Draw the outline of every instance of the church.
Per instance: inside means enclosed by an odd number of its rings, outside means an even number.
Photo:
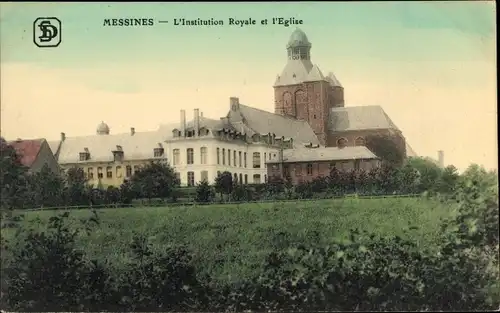
[[[245,184],[266,182],[271,177],[287,175],[295,182],[310,180],[318,176],[328,174],[332,166],[345,170],[353,168],[370,169],[379,165],[379,158],[364,146],[365,137],[372,134],[382,134],[394,138],[406,156],[407,146],[404,136],[380,106],[345,106],[344,88],[332,72],[326,75],[311,60],[311,44],[303,31],[297,28],[292,34],[286,46],[287,58],[285,66],[274,82],[274,113],[254,108],[241,102],[238,97],[230,97],[226,116],[214,119],[205,117],[199,109],[195,109],[191,119],[187,120],[185,110],[181,110],[178,123],[162,125],[156,131],[136,132],[134,128],[124,134],[111,134],[109,126],[103,122],[96,128],[96,135],[77,137],[68,137],[62,132],[60,140],[49,143],[62,169],[77,166],[82,168],[90,183],[118,186],[142,166],[153,160],[167,160],[174,168],[183,186],[193,186],[203,180],[213,183],[217,175],[225,171],[230,172],[238,182]]]

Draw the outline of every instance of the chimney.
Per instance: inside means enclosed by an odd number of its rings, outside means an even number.
[[[135,129],[136,128],[132,127],[131,126],[130,131],[131,136],[133,136],[135,133]]]
[[[181,126],[181,137],[185,137],[186,135],[186,114],[185,110],[181,110],[181,122],[180,120]]]
[[[235,111],[239,109],[239,98],[235,97],[230,97],[230,110]]]
[[[195,137],[199,136],[200,120],[200,114],[199,109],[194,109],[194,123]]]
[[[60,136],[61,134],[61,141],[65,141],[66,137],[65,133],[63,132],[61,132]]]
[[[439,150],[438,153],[438,163],[441,168],[444,168],[444,152],[443,150]]]

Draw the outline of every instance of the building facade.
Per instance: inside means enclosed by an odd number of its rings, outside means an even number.
[[[318,66],[312,63],[311,52],[312,45],[302,30],[296,29],[292,34],[286,46],[287,56],[287,61],[280,75],[278,75],[274,84],[275,106],[275,113],[306,121],[310,124],[321,145],[329,147],[363,145],[367,136],[380,134],[393,137],[398,144],[402,152],[406,156],[406,146],[405,139],[402,133],[380,106],[357,106],[345,107],[344,88],[332,72],[324,75]]]
[[[32,173],[41,171],[44,166],[48,166],[51,171],[55,173],[59,173],[60,169],[57,161],[48,143],[45,139],[23,140],[18,140],[7,143],[14,148],[17,154],[20,158],[20,162],[30,170],[28,171]]]
[[[332,72],[325,76],[311,60],[311,44],[303,31],[296,28],[286,46],[287,62],[281,74],[277,76],[274,86],[274,113],[258,109],[242,104],[237,97],[230,97],[228,112],[225,116],[215,119],[204,117],[199,109],[195,109],[192,119],[186,121],[186,112],[182,109],[179,122],[160,126],[158,130],[147,132],[135,132],[134,128],[127,134],[110,134],[110,128],[104,122],[97,126],[96,135],[79,137],[67,137],[63,132],[60,140],[50,144],[61,167],[66,169],[75,166],[83,168],[90,183],[117,186],[133,175],[136,170],[153,160],[167,160],[175,170],[183,186],[192,186],[203,180],[213,183],[218,174],[228,170],[241,183],[262,183],[267,181],[269,175],[276,175],[275,159],[282,153],[293,161],[294,155],[301,155],[301,161],[288,162],[298,171],[295,176],[297,181],[324,174],[334,161],[346,167],[378,165],[374,155],[364,145],[367,136],[377,134],[395,137],[404,153],[408,146],[403,135],[380,106],[357,106],[345,107],[344,88]],[[318,150],[329,155],[333,159],[313,159]],[[306,175],[302,175],[298,164],[305,166]],[[267,168],[269,164],[274,164],[272,169]]]
[[[338,148],[340,147],[325,147],[315,146],[317,147],[295,149],[283,150],[282,154],[268,161],[268,177],[272,180],[278,178],[291,181],[294,184],[310,181],[318,177],[327,177],[334,168],[340,171],[348,171],[356,169],[362,169],[368,171],[380,166],[380,159],[367,148],[362,146]]]
[[[127,179],[143,166],[148,163],[155,160],[166,160],[164,141],[163,137],[157,131],[145,132],[136,132],[134,128],[131,128],[130,133],[112,135],[108,125],[103,122],[96,128],[96,135],[76,137],[67,137],[65,133],[61,133],[61,137],[59,141],[55,141],[49,142],[62,170],[67,170],[73,167],[78,167],[83,169],[84,174],[88,180],[89,184],[96,186],[119,186]]]

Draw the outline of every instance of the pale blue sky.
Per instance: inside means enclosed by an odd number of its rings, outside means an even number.
[[[72,136],[93,133],[96,126],[102,119],[109,123],[114,133],[126,131],[132,125],[139,130],[154,129],[158,124],[176,121],[180,107],[190,110],[198,106],[208,116],[216,118],[225,114],[229,96],[239,96],[242,102],[269,111],[273,110],[272,83],[286,62],[285,45],[295,26],[259,25],[261,19],[276,17],[303,19],[303,28],[312,43],[312,59],[324,72],[333,71],[345,87],[346,105],[381,105],[401,129],[414,149],[420,154],[435,156],[438,149],[445,150],[447,161],[462,167],[474,161],[496,168],[496,55],[495,4],[491,2],[402,2],[200,3],[1,3],[0,24],[2,79],[2,132],[7,137],[37,137],[56,138],[61,130]],[[226,26],[200,27],[176,27],[171,24],[156,24],[151,27],[103,27],[103,19],[130,17],[169,20],[176,18],[216,18],[225,20]],[[32,42],[32,22],[39,16],[57,16],[63,22],[63,43],[53,49],[38,49]],[[228,17],[239,19],[255,18],[258,25],[242,27],[227,26]],[[464,142],[480,139],[482,148],[472,151]]]

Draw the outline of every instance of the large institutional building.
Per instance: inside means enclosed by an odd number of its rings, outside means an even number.
[[[244,104],[236,97],[230,97],[227,116],[216,119],[207,118],[197,109],[188,121],[185,110],[181,110],[179,122],[171,125],[161,125],[157,131],[137,132],[132,127],[129,133],[111,134],[110,127],[103,122],[98,125],[95,135],[80,137],[67,137],[63,132],[59,141],[48,142],[62,169],[77,166],[83,168],[91,184],[119,185],[139,168],[152,160],[166,159],[173,166],[183,185],[194,185],[203,179],[213,182],[219,173],[229,170],[240,183],[261,183],[267,181],[269,175],[282,175],[284,171],[296,181],[308,180],[328,172],[334,166],[343,169],[359,167],[369,169],[378,165],[378,158],[364,146],[365,136],[372,134],[383,134],[392,136],[406,153],[405,137],[380,106],[367,106],[345,107],[344,88],[332,72],[325,76],[316,64],[311,63],[311,44],[303,31],[296,29],[292,34],[286,48],[288,60],[282,72],[277,76],[274,86],[275,101],[273,114]]]

